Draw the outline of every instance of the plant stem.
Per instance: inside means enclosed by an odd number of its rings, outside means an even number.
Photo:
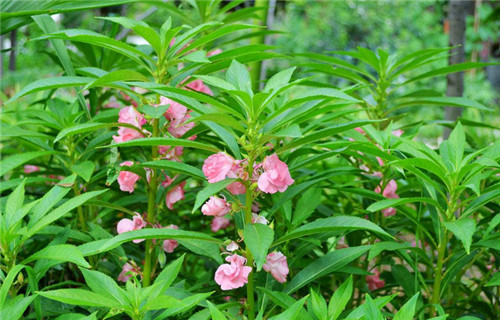
[[[247,290],[248,318],[250,320],[255,320],[255,311],[254,304],[255,306],[254,293],[254,283],[253,260],[253,256],[248,247],[247,246],[246,251],[247,266],[250,266],[252,269],[248,277]],[[253,172],[253,160],[250,156],[248,167],[249,178],[249,182],[246,186],[246,191],[245,214],[245,224],[251,223],[252,217],[253,192],[251,188],[251,176]]]
[[[255,93],[259,90],[261,73],[262,67],[262,61],[256,61],[256,62],[249,63],[253,89]],[[268,10],[266,9],[256,13],[257,17],[254,20],[254,24],[264,26],[267,24],[267,20]],[[265,35],[250,38],[251,44],[264,44],[265,40]],[[269,4],[269,0],[255,0],[255,4],[254,7],[267,7]]]
[[[438,304],[440,301],[440,295],[441,285],[443,274],[443,268],[448,242],[448,234],[447,230],[444,230],[443,235],[438,247],[438,254],[435,271],[435,277],[432,296],[431,304]],[[430,313],[435,315],[435,307],[433,306]]]
[[[148,198],[147,222],[152,226],[155,222],[156,199],[157,189],[157,179],[155,170],[151,169],[150,181],[149,185]],[[152,252],[153,248],[152,239],[147,239],[145,247],[145,259],[143,275],[143,287],[149,286],[151,282],[151,269],[153,257],[152,256]],[[159,120],[154,118],[153,123],[153,132],[152,136],[157,137],[159,133]],[[157,146],[152,146],[152,158],[155,159],[158,157],[158,150]]]

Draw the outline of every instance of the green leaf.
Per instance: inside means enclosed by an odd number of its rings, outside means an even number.
[[[19,91],[10,99],[5,103],[8,104],[16,100],[25,95],[41,91],[67,87],[75,87],[84,85],[95,80],[95,78],[84,77],[66,76],[62,76],[58,77],[53,77],[45,79],[41,79],[36,81],[29,84]]]
[[[342,231],[363,230],[370,231],[388,238],[393,238],[381,228],[368,220],[352,216],[344,216],[340,215],[340,216],[331,217],[322,219],[318,219],[310,223],[306,224],[276,240],[273,246],[290,240],[310,235],[335,231]]]
[[[417,300],[418,302],[419,293],[416,293],[411,299],[406,302],[403,306],[396,314],[393,319],[394,320],[413,320],[414,318],[416,306]]]
[[[207,54],[206,52],[201,50],[198,50],[188,54],[181,59],[185,61],[186,61],[202,63],[210,63],[206,55]]]
[[[369,261],[376,257],[377,256],[383,251],[390,250],[388,251],[393,251],[395,250],[412,248],[411,244],[406,243],[402,243],[386,241],[381,242],[375,243],[369,253],[368,258]]]
[[[95,164],[91,161],[88,160],[71,166],[71,170],[75,173],[82,177],[86,182],[89,182],[93,172],[95,168]]]
[[[140,73],[136,71],[132,70],[117,70],[108,73],[105,75],[87,84],[82,90],[87,90],[87,89],[99,86],[101,87],[106,85],[112,83],[119,81],[126,81],[135,80],[147,82],[151,81],[147,77]]]
[[[379,211],[391,207],[393,207],[410,203],[419,202],[431,204],[442,211],[443,210],[437,201],[431,198],[421,197],[417,197],[413,198],[408,198],[388,199],[384,199],[370,205],[366,210],[372,212]]]
[[[293,125],[288,126],[281,130],[272,134],[272,136],[279,137],[301,138],[303,135],[299,125],[295,124],[291,124]]]
[[[493,111],[489,108],[476,101],[461,97],[424,97],[426,98],[421,98],[409,100],[410,101],[400,103],[389,110],[394,110],[409,106],[418,105],[440,105],[445,106],[460,107],[473,108],[485,111]]]
[[[362,309],[364,309],[365,319],[370,320],[384,320],[384,317],[379,309],[377,305],[373,300],[370,295],[366,295],[365,298],[365,302],[362,306]]]
[[[244,239],[246,245],[250,250],[255,260],[257,271],[261,270],[263,265],[265,262],[268,251],[274,239],[274,231],[268,226],[263,224],[257,223],[253,224],[251,223],[247,223],[243,231]]]
[[[216,306],[211,303],[211,302],[207,300],[207,302],[210,312],[212,319],[213,320],[227,320],[227,319],[222,312],[218,310]]]
[[[54,33],[37,38],[36,40],[43,39],[53,39],[53,38],[85,43],[99,47],[105,48],[121,54],[138,63],[146,67],[149,65],[143,61],[147,61],[150,63],[155,63],[150,56],[137,49],[132,46],[125,43],[103,35],[89,30],[77,29],[67,29],[69,30],[64,30]]]
[[[58,301],[63,303],[80,306],[89,306],[109,308],[117,308],[121,305],[114,300],[102,294],[92,292],[87,290],[79,289],[60,289],[56,290],[42,292],[38,292],[38,294],[49,299]]]
[[[35,253],[23,261],[22,260],[22,265],[32,261],[42,259],[47,259],[60,261],[65,262],[71,262],[83,267],[90,268],[90,266],[84,258],[82,254],[76,246],[65,244],[58,245],[54,245],[46,247]]]
[[[308,297],[309,296],[307,296],[293,304],[282,313],[269,319],[270,320],[296,320],[304,304]]]
[[[470,248],[472,241],[473,234],[475,233],[476,228],[476,224],[475,220],[467,218],[464,218],[450,222],[444,222],[445,227],[450,231],[462,242],[465,249],[468,255],[470,252]]]
[[[137,239],[156,239],[160,240],[167,239],[180,240],[187,239],[211,242],[209,243],[221,244],[221,240],[209,236],[204,233],[172,229],[168,229],[146,228],[148,229],[143,229],[126,232],[118,235],[110,239],[106,239],[98,240],[83,244],[78,247],[84,256],[94,255],[108,251],[118,247],[122,244]]]
[[[185,255],[183,254],[182,256],[171,263],[167,267],[161,271],[155,280],[154,284],[154,288],[149,295],[149,299],[153,299],[162,294],[169,288],[176,278],[181,268],[184,261]]]
[[[213,259],[220,264],[223,263],[220,252],[220,248],[218,244],[211,243],[198,241],[198,240],[185,239],[183,240],[178,240],[178,242],[189,250],[196,254],[205,256]]]
[[[212,86],[220,88],[227,91],[232,91],[236,90],[236,87],[232,84],[220,78],[214,76],[202,75],[194,75],[195,78],[200,79],[205,83]]]
[[[7,199],[5,206],[5,226],[2,226],[2,228],[8,229],[15,223],[21,219],[16,217],[19,210],[20,211],[23,205],[25,196],[25,179],[23,182],[11,193]]]
[[[56,142],[67,136],[71,136],[82,133],[93,132],[97,130],[105,128],[118,127],[124,127],[133,129],[143,134],[143,131],[135,126],[127,123],[117,123],[119,122],[111,123],[100,123],[90,122],[86,123],[80,124],[61,130],[54,140]]]
[[[14,169],[32,160],[56,153],[55,151],[35,151],[33,152],[29,152],[12,155],[8,157],[4,157],[0,162],[0,176],[2,176]]]
[[[488,282],[485,286],[487,287],[490,286],[500,286],[500,272],[496,272]]]
[[[63,40],[57,39],[51,39],[50,41],[67,75],[72,76],[76,76],[74,68]],[[57,26],[55,22],[50,15],[41,15],[32,17],[33,19],[43,31],[45,34],[59,31]],[[81,107],[87,115],[88,119],[91,119],[90,111],[88,109],[83,96],[82,93],[77,91],[77,97]]]
[[[194,213],[197,209],[201,207],[204,202],[211,196],[219,192],[225,188],[230,184],[236,181],[236,179],[227,179],[211,184],[210,184],[203,189],[197,194],[194,206],[191,213]]]
[[[186,306],[185,303],[178,299],[171,296],[163,295],[162,295],[148,301],[142,308],[142,310],[157,310],[171,308],[181,308],[185,306]]]
[[[237,89],[245,92],[250,94],[252,91],[252,83],[249,72],[245,66],[236,60],[232,60],[231,64],[228,69],[226,73],[226,81],[236,86]]]
[[[277,90],[286,85],[290,82],[291,77],[296,68],[297,67],[293,67],[284,70],[272,76],[267,82],[264,88],[263,92],[269,92],[273,90]]]
[[[466,141],[465,131],[461,123],[459,121],[450,134],[446,144],[441,143],[441,146],[448,147],[448,151],[447,149],[446,152],[442,152],[442,157],[446,156],[451,163],[454,170],[459,172],[463,158]]]
[[[117,284],[112,278],[105,274],[98,271],[79,268],[83,275],[86,283],[89,288],[96,293],[106,294],[107,297],[112,297],[115,301],[121,305],[127,305],[128,303],[125,291],[117,285]]]
[[[412,82],[426,78],[438,76],[453,73],[471,69],[480,68],[490,65],[494,65],[494,63],[469,62],[468,62],[464,62],[441,68],[435,69],[431,71],[421,74],[415,77],[409,79],[405,82],[400,85],[405,85],[408,83]]]
[[[351,275],[342,285],[337,288],[329,302],[328,311],[329,319],[336,320],[340,315],[345,308],[348,302],[351,298],[353,290],[353,280]]]
[[[292,293],[314,280],[333,272],[339,270],[362,255],[372,247],[368,245],[366,246],[351,247],[339,250],[336,250],[327,254],[311,263],[297,274],[283,291],[285,293],[291,294]]]
[[[322,191],[318,188],[310,188],[303,194],[297,203],[293,215],[293,219],[292,221],[294,225],[298,226],[311,215],[314,211],[321,203],[321,197]]]
[[[220,150],[213,146],[202,143],[197,142],[184,139],[166,138],[140,138],[142,139],[137,139],[105,146],[101,148],[120,147],[125,147],[148,146],[160,146],[164,145],[173,146],[179,146],[204,150],[215,152],[219,152]]]
[[[189,122],[194,122],[209,121],[213,122],[230,127],[239,131],[244,132],[245,132],[245,130],[241,124],[235,119],[231,116],[226,114],[218,113],[207,113],[209,114],[204,114],[196,117],[189,120]]]
[[[150,116],[155,119],[159,119],[159,118],[163,117],[163,116],[170,106],[170,105],[166,104],[168,105],[161,105],[157,106],[145,105],[142,106],[142,112],[149,116]]]
[[[57,220],[67,213],[81,205],[87,201],[100,195],[108,190],[101,190],[97,191],[88,192],[70,199],[35,223],[27,232],[24,236],[25,239],[28,239],[46,226]]]
[[[205,180],[206,178],[201,170],[197,168],[187,164],[180,162],[165,160],[154,160],[156,161],[151,161],[139,164],[137,165],[140,167],[144,167],[148,168],[165,170],[168,172],[176,172],[188,175],[193,177],[198,178]]]
[[[331,126],[331,127],[317,131],[302,138],[293,140],[276,151],[277,154],[280,154],[288,150],[293,149],[308,143],[314,142],[321,139],[327,138],[331,138],[332,135],[336,134],[358,127],[371,123],[378,122],[374,120],[357,120],[344,124]]]
[[[2,286],[0,288],[0,311],[5,305],[5,303],[10,289],[17,275],[25,266],[20,264],[16,265],[10,270],[5,278],[3,278]]]

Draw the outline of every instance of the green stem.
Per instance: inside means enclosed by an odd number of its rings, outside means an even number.
[[[440,296],[441,286],[443,275],[443,269],[448,242],[448,234],[447,230],[444,230],[443,236],[439,244],[438,249],[438,254],[435,271],[435,279],[433,287],[433,291],[431,300],[431,304],[436,305],[434,304],[439,304],[440,300]],[[435,307],[433,305],[431,313],[435,315]]]
[[[155,222],[156,199],[157,189],[157,179],[155,170],[151,169],[150,181],[149,185],[148,198],[147,222],[152,226]],[[143,287],[149,286],[151,282],[152,261],[153,259],[152,255],[153,247],[152,239],[147,239],[145,247],[145,259],[143,275]],[[156,138],[159,134],[159,120],[154,118],[153,123],[153,132],[152,136]],[[155,159],[158,157],[158,150],[157,146],[152,146],[152,158]]]
[[[254,261],[253,256],[248,247],[247,246],[246,251],[247,266],[250,266],[252,269],[248,277],[247,290],[248,318],[250,320],[255,320],[255,311],[254,288],[254,278],[253,265]],[[253,192],[251,188],[251,176],[253,172],[253,161],[249,160],[249,179],[250,183],[247,184],[246,189],[245,215],[245,224],[251,223],[252,217]]]

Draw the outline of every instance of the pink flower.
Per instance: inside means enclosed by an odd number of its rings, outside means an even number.
[[[238,250],[239,247],[237,243],[233,241],[232,240],[230,244],[226,246],[226,250],[230,252],[232,252]]]
[[[215,49],[211,51],[207,52],[207,55],[205,56],[209,57],[222,53],[222,50],[217,48],[218,49]]]
[[[285,255],[278,251],[279,252],[273,252],[268,254],[266,258],[266,262],[263,266],[263,268],[266,272],[270,272],[272,275],[278,282],[282,283],[286,282],[286,278],[289,272],[289,269],[287,263],[287,259]]]
[[[223,217],[214,217],[213,221],[212,219],[211,228],[212,232],[216,232],[222,229],[223,229],[227,228],[230,224],[230,220]]]
[[[226,187],[229,192],[234,195],[245,194],[246,192],[246,187],[240,182],[236,181],[230,184]]]
[[[139,213],[134,213],[136,214],[133,218],[133,220],[127,219],[125,218],[120,220],[118,224],[117,225],[117,230],[118,234],[135,230],[139,230],[145,227],[146,223],[143,219]],[[136,239],[132,241],[135,243],[139,243],[145,240],[143,239]]]
[[[140,268],[132,266],[131,264],[127,263],[125,263],[122,268],[122,270],[117,279],[119,281],[123,282],[127,282],[130,277],[135,274],[136,275],[140,275]]]
[[[118,131],[118,135],[113,136],[114,141],[117,143],[128,141],[136,139],[142,138],[145,136],[142,134],[135,129],[124,127],[120,127]]]
[[[186,182],[185,181],[180,184],[174,187],[169,191],[168,192],[166,196],[166,203],[167,207],[171,210],[173,210],[173,204],[174,204],[179,201],[184,199],[184,187]]]
[[[366,133],[361,127],[357,127],[353,130],[355,130],[361,134],[364,135],[366,135]]]
[[[158,149],[159,152],[165,159],[180,162],[180,157],[182,156],[183,152],[183,147],[179,146],[174,147],[168,146],[159,146]]]
[[[178,241],[172,239],[168,239],[163,241],[163,250],[168,253],[172,253],[177,246],[179,245]],[[177,230],[179,229],[178,226],[172,224],[169,226],[163,228],[168,229],[173,229]]]
[[[244,284],[248,282],[248,276],[252,270],[252,268],[248,266],[245,266],[246,260],[244,257],[235,254],[227,257],[225,260],[231,264],[222,264],[217,270],[215,274],[215,279],[216,283],[220,285],[222,290],[229,290],[239,288],[244,286]]]
[[[210,88],[205,85],[201,79],[198,79],[191,82],[187,85],[187,87],[195,91],[207,94],[208,95],[213,95],[213,93]]]
[[[127,123],[135,126],[139,128],[143,128],[142,127],[146,122],[146,120],[142,114],[137,111],[134,107],[130,106],[122,108],[119,112],[119,117],[118,122],[121,123]]]
[[[392,134],[397,137],[400,137],[404,132],[403,130],[399,129],[392,131]]]
[[[168,129],[169,133],[173,136],[177,138],[181,137],[195,126],[195,123],[193,122],[186,123],[189,119],[191,117],[188,113],[182,118],[177,118],[172,120]]]
[[[164,115],[167,120],[171,121],[174,119],[179,119],[183,118],[186,114],[187,112],[187,108],[179,103],[172,100],[168,98],[162,96],[161,98],[160,96],[160,103],[156,106],[163,105],[170,105]]]
[[[365,277],[368,286],[371,291],[376,290],[384,287],[385,285],[385,281],[381,279],[380,278],[380,274],[378,270],[375,270],[374,273],[376,274],[367,276]]]
[[[262,166],[265,172],[258,178],[258,186],[261,191],[265,193],[276,193],[277,191],[284,192],[294,181],[291,177],[289,172],[288,167],[284,162],[280,161],[277,155],[274,154],[265,158]]]
[[[397,188],[397,184],[395,180],[391,179],[388,183],[384,189],[382,193],[383,196],[389,199],[396,199],[400,197],[396,194]],[[396,209],[392,207],[388,207],[390,208],[383,209],[382,211],[385,217],[392,216],[396,214]],[[381,189],[379,185],[375,190],[375,192],[380,193]]]
[[[32,165],[25,165],[24,168],[24,173],[27,174],[34,172],[40,171],[40,168],[38,166]]]
[[[201,210],[204,215],[221,217],[225,215],[231,211],[231,204],[227,203],[225,199],[223,198],[219,198],[216,196],[211,196],[209,200],[202,206]]]
[[[119,175],[117,180],[122,191],[132,193],[134,190],[135,183],[140,179],[140,176],[134,173],[126,171],[120,171]],[[130,161],[126,161],[122,163],[121,162],[120,166],[132,166],[134,162]]]
[[[267,225],[269,223],[267,219],[266,218],[255,213],[252,213],[252,217],[251,221],[253,224],[257,223]]]
[[[209,183],[214,183],[225,179],[228,174],[231,170],[234,163],[234,159],[225,153],[220,152],[210,156],[205,160],[202,168],[203,172],[207,178]]]
[[[111,96],[107,103],[102,107],[107,108],[120,108],[122,107],[120,103],[118,101],[115,96]]]

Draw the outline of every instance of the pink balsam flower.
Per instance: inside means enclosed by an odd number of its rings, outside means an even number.
[[[35,172],[40,171],[40,168],[38,166],[32,165],[25,165],[24,168],[24,173],[27,174]]]
[[[132,193],[134,191],[134,187],[136,183],[140,178],[140,176],[134,173],[127,171],[120,171],[118,178],[118,181],[120,188],[121,191]],[[121,162],[120,166],[132,166],[134,163],[131,161],[126,161],[122,163]]]
[[[119,281],[123,282],[127,282],[129,278],[131,278],[133,274],[138,275],[140,275],[140,268],[132,266],[131,264],[127,263],[125,263],[122,268],[122,270],[117,279]]]
[[[212,219],[211,228],[212,232],[216,232],[222,229],[223,229],[227,228],[230,224],[230,220],[226,218],[222,217],[214,217],[213,221]]]
[[[252,217],[251,221],[253,224],[257,223],[267,225],[269,222],[266,218],[262,216],[255,213],[252,213]]]
[[[397,188],[397,184],[395,180],[391,179],[388,183],[384,189],[382,193],[383,196],[389,199],[396,199],[400,197],[396,194]],[[396,210],[393,206],[389,208],[383,209],[382,211],[385,217],[387,217],[392,216],[396,214]],[[378,187],[375,190],[375,192],[380,193],[380,186],[376,186]]]
[[[146,222],[145,222],[140,214],[136,212],[135,215],[132,220],[125,218],[120,220],[117,225],[117,230],[118,234],[135,230],[139,230],[145,227],[146,226]],[[143,239],[136,239],[132,241],[135,243],[139,243],[145,240]]]
[[[287,257],[278,251],[274,252],[268,254],[266,258],[266,262],[263,266],[263,269],[267,272],[271,273],[271,274],[278,282],[282,283],[286,282],[286,278],[289,272],[289,269],[287,263]]]
[[[385,285],[385,281],[381,279],[380,278],[380,274],[378,270],[374,270],[374,275],[365,276],[367,277],[365,278],[368,286],[371,291],[376,290],[384,287]]]
[[[231,211],[231,204],[228,203],[224,198],[220,198],[216,196],[211,196],[209,200],[202,206],[201,210],[204,215],[221,217],[225,215]]]
[[[204,174],[207,178],[209,183],[214,183],[225,179],[229,172],[230,172],[235,160],[230,156],[223,152],[219,152],[208,157],[204,162],[202,169]]]
[[[403,130],[399,129],[392,131],[392,134],[397,137],[400,137],[404,132]]]
[[[284,192],[294,181],[291,177],[287,165],[279,159],[277,155],[273,153],[273,155],[266,157],[263,162],[262,167],[265,172],[259,176],[258,182],[258,186],[261,191],[265,193],[269,193]]]
[[[235,254],[227,257],[225,260],[231,264],[222,264],[217,270],[215,274],[215,279],[216,283],[220,285],[222,290],[229,290],[239,288],[244,286],[244,284],[248,282],[248,276],[252,270],[252,268],[248,266],[245,266],[246,260],[244,257]]]
[[[171,210],[173,210],[173,205],[177,202],[184,199],[185,198],[184,193],[184,189],[183,189],[186,183],[185,181],[178,185],[177,185],[167,192],[166,199],[166,206]]]
[[[209,87],[205,85],[201,79],[198,79],[191,82],[187,85],[188,88],[198,92],[204,93],[208,95],[213,95],[213,93]]]
[[[124,142],[136,139],[142,138],[145,136],[133,128],[121,127],[118,130],[118,135],[114,135],[113,138],[116,143]]]
[[[146,120],[143,115],[139,112],[133,107],[131,106],[130,106],[122,108],[119,112],[119,117],[118,122],[121,123],[127,123],[135,126],[139,128],[143,128],[142,127],[146,122]]]
[[[178,241],[172,239],[168,239],[163,241],[163,250],[168,253],[172,253],[177,246],[179,245]],[[177,230],[179,229],[178,226],[172,224],[163,228],[168,229],[173,229]]]

